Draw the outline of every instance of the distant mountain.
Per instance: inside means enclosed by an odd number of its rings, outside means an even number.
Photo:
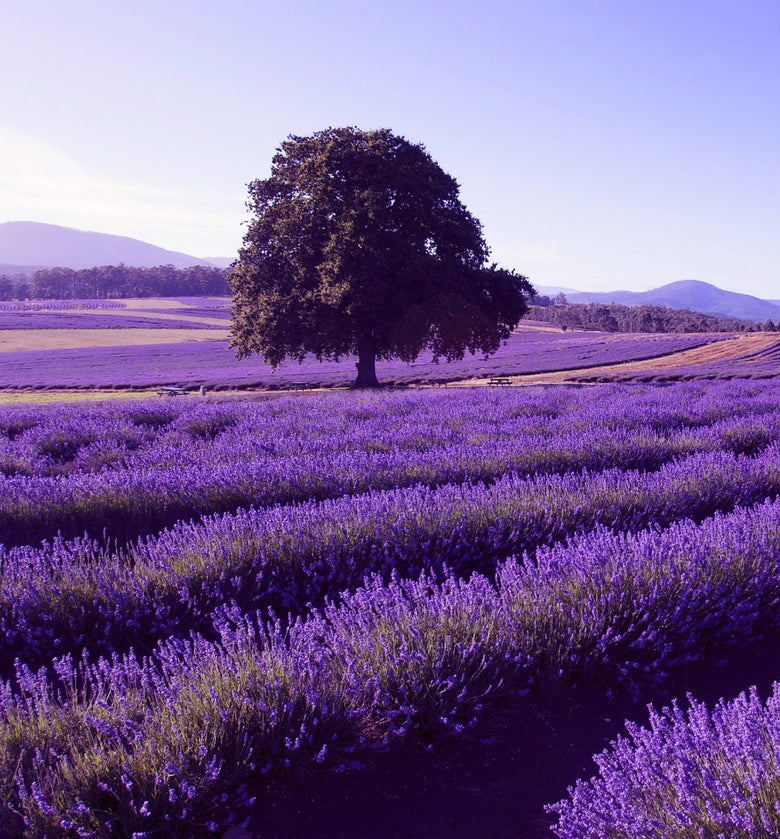
[[[539,295],[544,295],[553,297],[561,293],[563,293],[568,299],[569,295],[574,295],[582,293],[577,290],[572,288],[560,286],[540,286],[533,283],[534,287]]]
[[[205,261],[211,265],[220,268],[227,268],[231,266],[236,260],[238,256],[234,257],[205,257]]]
[[[149,268],[164,265],[171,265],[180,268],[196,265],[216,265],[223,268],[225,262],[230,265],[231,259],[206,260],[161,248],[133,238],[80,230],[36,222],[15,221],[0,224],[0,263],[12,269],[28,268],[30,273],[41,267],[64,267],[78,269],[109,265],[124,264],[128,266]],[[4,273],[15,273],[9,270]]]
[[[30,275],[36,271],[53,266],[33,265],[20,265],[0,263],[0,275],[12,276],[21,275]]]
[[[620,291],[608,292],[564,292],[569,303],[615,303],[630,306],[648,305],[690,310],[706,314],[721,315],[748,321],[780,320],[780,302],[765,300],[749,295],[722,290],[708,283],[694,280],[684,280],[665,285],[655,289],[643,292]],[[548,293],[540,288],[540,293]]]

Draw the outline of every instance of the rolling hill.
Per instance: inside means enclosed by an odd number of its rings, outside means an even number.
[[[143,268],[168,265],[180,268],[196,265],[227,267],[234,259],[230,257],[198,258],[182,253],[168,250],[137,239],[115,235],[81,230],[36,222],[13,221],[0,224],[0,274],[32,273],[39,268],[62,267],[76,269],[119,264]],[[570,303],[617,303],[629,306],[652,305],[719,315],[752,321],[780,320],[780,301],[762,299],[749,295],[723,290],[709,283],[693,280],[684,280],[642,292],[621,291],[601,292],[582,292],[571,288],[538,286],[539,293],[553,296],[562,291]]]
[[[220,268],[232,260],[216,258],[212,261],[164,249],[140,240],[116,235],[85,231],[43,223],[22,221],[13,221],[0,224],[0,264],[6,268],[5,273],[18,273],[22,267],[29,269],[29,273],[41,267],[63,267],[78,269],[109,265],[123,264],[134,267],[150,268],[161,265],[171,265],[180,268],[196,265],[215,265]]]
[[[749,321],[761,321],[769,318],[775,321],[780,319],[780,305],[775,301],[764,300],[750,295],[723,290],[711,284],[695,280],[684,280],[665,285],[658,288],[642,292],[623,291],[605,292],[565,292],[569,303],[614,303],[630,306],[648,305],[690,310],[707,314],[721,315]],[[540,293],[549,293],[540,286]]]

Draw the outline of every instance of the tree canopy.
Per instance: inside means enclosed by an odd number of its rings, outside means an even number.
[[[436,358],[459,359],[467,352],[495,352],[523,315],[533,288],[523,275],[487,264],[489,253],[480,224],[459,201],[459,184],[436,164],[422,145],[413,144],[385,129],[366,132],[353,127],[324,130],[307,137],[289,136],[276,151],[270,177],[250,182],[247,206],[253,214],[230,279],[234,297],[231,343],[240,358],[259,352],[274,367],[287,357],[301,359],[310,352],[320,359],[358,355],[356,386],[376,385],[375,360],[396,357],[411,362],[427,347]]]

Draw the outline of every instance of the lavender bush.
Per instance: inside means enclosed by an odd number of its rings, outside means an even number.
[[[508,691],[520,695],[552,683],[645,686],[684,662],[719,653],[780,624],[780,387],[772,381],[576,389],[395,392],[272,397],[261,400],[152,400],[133,405],[0,409],[0,508],[4,546],[0,550],[0,655],[7,679],[0,686],[0,836],[137,837],[214,834],[241,817],[247,780],[314,764],[337,768],[406,736],[429,742],[474,728],[485,708]],[[765,707],[748,696],[742,735],[717,723],[707,737],[704,716],[656,715],[653,726],[675,731],[644,754],[626,746],[604,775],[556,806],[560,836],[772,835],[777,815],[766,808],[778,781],[773,762],[759,755],[748,778],[725,774],[735,755],[764,743]],[[653,786],[652,752],[663,756],[669,779]],[[695,768],[699,735],[709,761]],[[54,534],[75,521],[74,539]],[[131,533],[149,534],[139,541],[124,543]]]
[[[569,790],[570,798],[548,808],[560,817],[553,831],[563,839],[618,839],[686,839],[690,837],[775,837],[780,831],[780,683],[774,682],[772,695],[763,704],[754,687],[730,702],[721,699],[711,711],[688,695],[688,710],[683,710],[677,702],[659,712],[650,707],[649,728],[627,723],[628,737],[621,737],[595,759],[600,773],[588,782],[579,781]]]
[[[596,671],[633,679],[638,673],[702,654],[710,646],[751,634],[758,622],[777,622],[780,507],[776,501],[696,524],[682,522],[661,533],[652,530],[628,537],[601,531],[541,553],[538,562],[511,560],[500,568],[495,586],[481,576],[382,583],[378,580],[281,632],[278,626],[265,627],[229,608],[217,616],[221,640],[166,641],[152,657],[139,662],[133,655],[74,666],[68,657],[54,662],[58,683],[19,664],[16,688],[7,683],[0,694],[0,773],[8,803],[6,836],[23,835],[22,813],[29,826],[50,835],[121,836],[162,828],[171,819],[197,834],[228,820],[230,797],[220,806],[224,792],[252,773],[277,771],[292,762],[343,761],[361,745],[386,743],[413,731],[425,738],[474,726],[483,704],[506,690],[525,691],[541,677],[565,678]]]

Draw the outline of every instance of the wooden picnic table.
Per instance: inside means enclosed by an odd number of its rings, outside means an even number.
[[[507,376],[492,376],[488,381],[488,386],[511,386],[511,379]]]

